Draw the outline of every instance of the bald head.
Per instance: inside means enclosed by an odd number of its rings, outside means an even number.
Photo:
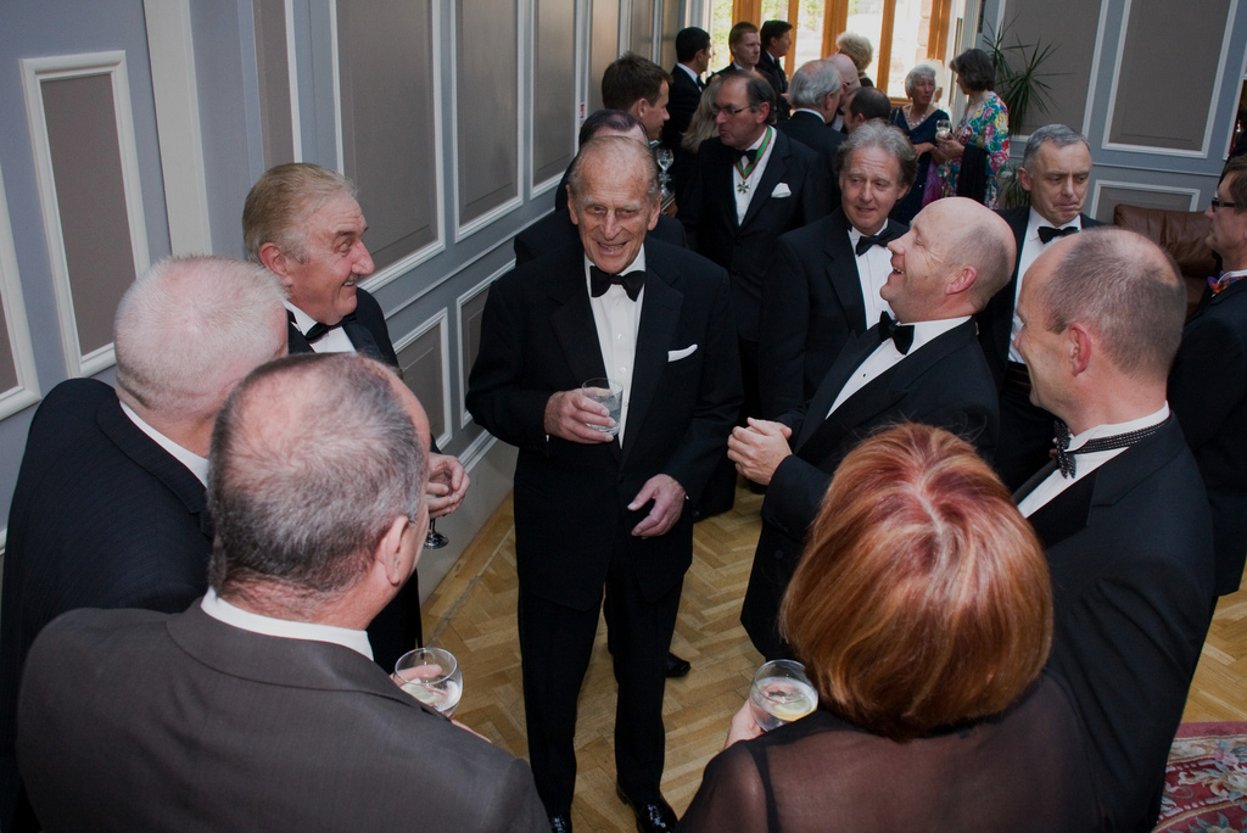
[[[398,519],[419,519],[427,477],[428,423],[421,406],[388,367],[356,353],[297,355],[263,366],[241,383],[222,410],[213,439],[210,508],[217,528],[209,579],[219,594],[252,602],[273,595],[300,600],[310,607],[328,603],[354,586],[368,570],[377,544]]]
[[[842,95],[842,102],[841,109],[847,112],[848,106],[852,99],[861,88],[861,84],[857,69],[853,61],[848,55],[838,52],[828,58],[839,74],[842,85],[841,91]]]
[[[928,208],[935,208],[941,229],[945,229],[960,260],[975,269],[975,279],[972,293],[976,310],[981,310],[991,298],[1009,282],[1016,256],[1015,238],[1007,223],[997,214],[975,201],[960,197],[934,201]]]

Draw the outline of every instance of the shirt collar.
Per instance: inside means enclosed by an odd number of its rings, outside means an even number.
[[[340,645],[357,652],[370,660],[374,659],[366,631],[317,623],[293,621],[266,616],[242,609],[220,598],[210,587],[200,603],[204,613],[228,625],[254,633],[280,638],[322,642]]]
[[[136,427],[184,466],[206,487],[209,473],[209,460],[189,450],[172,440],[145,421],[129,406],[124,401],[118,400],[123,412]]]
[[[291,312],[295,318],[295,324],[301,334],[305,334],[318,322],[305,312],[287,300],[283,302],[287,310]]]
[[[696,82],[700,81],[698,74],[693,69],[682,63],[677,63],[676,66],[683,70],[690,78]]]
[[[1051,223],[1045,218],[1040,215],[1032,206],[1029,211],[1026,240],[1038,240],[1038,229],[1042,226],[1051,227],[1061,229],[1073,227],[1081,230],[1081,214],[1077,215],[1068,222],[1058,226]]]
[[[1098,425],[1072,436],[1068,446],[1068,451],[1075,451],[1091,439],[1114,436],[1151,427],[1161,423],[1169,417],[1170,411],[1169,405],[1166,401],[1159,410],[1148,415],[1123,423]]]
[[[643,243],[635,259],[618,273],[624,275],[634,271],[644,271],[646,267],[645,248]],[[584,273],[587,290],[592,298],[592,291],[590,279],[590,269],[594,265],[586,254],[584,258]],[[607,294],[616,291],[627,294],[622,286],[611,286]],[[644,286],[636,299],[638,303],[644,296]]]
[[[963,316],[955,318],[917,322],[913,322],[914,338],[909,353],[911,354],[921,347],[943,334],[970,320],[971,316]]]

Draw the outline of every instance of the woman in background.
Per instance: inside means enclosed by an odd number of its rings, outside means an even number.
[[[871,437],[846,457],[834,478],[782,606],[781,625],[819,694],[820,707],[800,720],[762,735],[747,705],[733,718],[728,748],[713,759],[679,829],[684,833],[809,833],[831,831],[890,833],[907,830],[1043,833],[1093,830],[1093,804],[1077,720],[1062,684],[1041,672],[1048,656],[1053,626],[1050,585],[1043,550],[998,478],[968,443],[939,428],[907,423]]]
[[[892,111],[890,121],[906,134],[918,155],[917,170],[913,184],[907,194],[895,204],[890,215],[892,219],[909,224],[927,200],[929,176],[931,186],[930,199],[941,197],[941,185],[937,172],[931,168],[931,152],[935,147],[936,126],[939,121],[951,119],[947,112],[934,106],[933,101],[936,88],[936,75],[933,66],[920,63],[906,75],[903,86],[911,102]]]
[[[963,195],[974,198],[990,208],[996,208],[999,185],[997,175],[1009,159],[1009,133],[1008,110],[1003,100],[994,92],[995,70],[990,57],[981,49],[970,49],[958,55],[949,66],[957,76],[957,84],[968,99],[965,113],[950,139],[936,142],[935,158],[942,163],[943,192],[945,196]]]
[[[868,38],[859,34],[848,32],[843,32],[836,39],[837,51],[844,53],[852,60],[857,70],[859,81],[862,87],[874,87],[873,80],[866,76],[866,71],[873,59],[873,46]]]
[[[718,135],[718,129],[715,120],[716,113],[714,103],[723,79],[721,75],[716,74],[710,78],[701,94],[698,106],[690,121],[689,126],[682,135],[681,146],[686,153],[683,157],[679,170],[672,170],[673,186],[676,197],[676,206],[680,205],[689,185],[696,167],[694,159],[702,142]]]

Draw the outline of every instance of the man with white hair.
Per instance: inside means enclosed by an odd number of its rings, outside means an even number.
[[[852,100],[862,88],[862,84],[856,66],[850,57],[842,52],[838,52],[826,59],[834,65],[839,73],[842,82],[840,108],[836,117],[831,123],[831,127],[835,130],[844,132],[845,122]]]
[[[838,131],[825,129],[836,116],[840,106],[842,84],[839,72],[832,62],[820,59],[806,62],[795,72],[789,84],[788,89],[793,109],[790,119],[780,123],[777,128],[788,136],[825,156],[833,156],[846,136]]]
[[[256,366],[286,353],[286,320],[281,285],[263,268],[223,258],[197,257],[163,260],[137,279],[124,296],[115,315],[116,389],[96,379],[71,379],[56,386],[43,401],[33,419],[9,517],[0,621],[0,753],[5,831],[36,829],[32,817],[13,814],[20,786],[13,759],[16,698],[21,669],[33,639],[50,620],[71,609],[137,607],[170,612],[179,611],[205,590],[212,537],[205,506],[209,445],[214,419],[233,387]]]

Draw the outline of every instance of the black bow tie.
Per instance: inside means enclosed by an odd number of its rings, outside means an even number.
[[[332,325],[327,325],[317,322],[312,325],[304,335],[305,340],[310,344],[314,343],[322,338],[334,329],[340,328],[347,319],[354,316],[349,314],[336,324]],[[288,310],[287,315],[289,323],[299,330],[294,313]]]
[[[881,313],[879,325],[879,339],[881,343],[890,338],[899,352],[903,355],[907,355],[912,346],[914,335],[914,325],[902,325],[892,318],[887,311]]]
[[[600,297],[613,285],[619,285],[623,287],[631,301],[635,301],[644,285],[645,275],[645,270],[634,270],[622,275],[608,273],[595,266],[590,266],[590,284],[592,297]]]
[[[1068,449],[1071,437],[1068,427],[1063,421],[1058,420],[1054,423],[1057,464],[1062,477],[1072,479],[1076,473],[1076,455],[1128,447],[1156,434],[1169,423],[1168,418],[1160,423],[1149,427],[1116,435],[1091,439],[1078,448],[1072,451]]]
[[[1048,226],[1039,226],[1038,233],[1041,243],[1046,244],[1050,242],[1055,238],[1062,237],[1077,233],[1080,229],[1075,226],[1070,226],[1062,228],[1056,228]]]
[[[738,162],[743,159],[747,159],[751,165],[756,160],[758,149],[748,149],[744,150],[734,149],[735,158]]]
[[[886,244],[892,239],[893,236],[886,228],[877,235],[868,235],[862,234],[855,246],[855,255],[860,256],[867,252],[870,248],[877,245],[886,248]]]

